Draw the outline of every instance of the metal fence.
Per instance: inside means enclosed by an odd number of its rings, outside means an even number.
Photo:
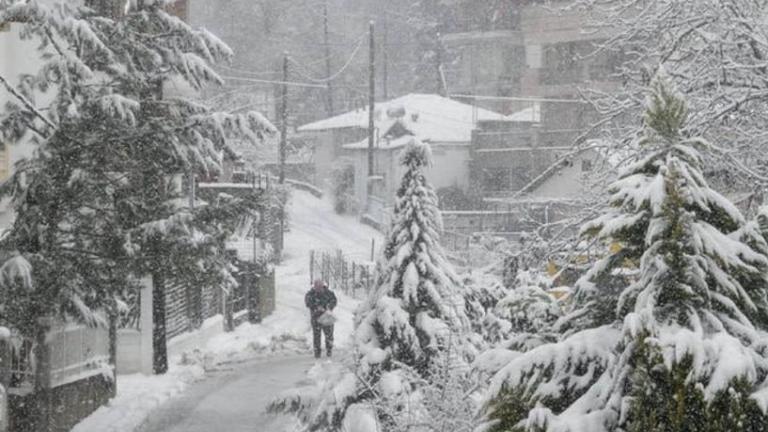
[[[465,251],[469,250],[472,238],[473,236],[453,231],[443,231],[440,238],[440,242],[443,247],[449,251]]]
[[[102,327],[89,327],[82,325],[75,325],[71,324],[53,329],[47,336],[50,361],[50,381],[52,389],[61,386],[99,374],[111,374],[112,367],[110,363],[109,334],[107,329]]]
[[[40,350],[35,340],[13,332],[8,340],[0,344],[0,373],[2,377],[2,384],[6,385],[9,394],[24,396],[33,392],[40,372],[45,374],[45,381],[51,389],[94,376],[111,372],[108,329],[104,328],[97,328],[76,324],[60,324],[47,333],[45,348]],[[43,371],[38,370],[40,363],[38,357],[43,354],[46,365]]]
[[[0,354],[2,361],[2,384],[6,386],[9,393],[21,395],[28,394],[33,391],[35,383],[35,362],[34,358],[35,344],[32,339],[24,337],[14,331],[8,340],[0,344],[1,347]]]
[[[369,261],[357,261],[345,256],[341,250],[330,251],[310,250],[310,282],[316,279],[321,279],[327,283],[332,290],[339,290],[350,296],[357,298],[362,298],[368,294],[374,283],[374,264]]]

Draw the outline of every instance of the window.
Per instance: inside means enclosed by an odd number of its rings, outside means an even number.
[[[503,69],[499,78],[500,84],[508,90],[510,95],[515,94],[519,91],[520,83],[526,64],[526,60],[525,47],[521,46],[509,46],[503,50]]]
[[[376,198],[386,199],[387,197],[386,177],[385,173],[382,173],[371,176],[369,180],[371,183],[371,196],[378,197]]]
[[[506,191],[510,190],[511,184],[511,169],[508,167],[490,167],[483,170],[482,185],[483,189],[487,191]]]
[[[548,45],[544,49],[544,64],[541,79],[542,83],[552,85],[576,83],[582,81],[582,71],[584,67],[582,58],[592,52],[594,48],[592,41],[574,41]]]
[[[606,50],[600,52],[595,55],[595,58],[591,59],[588,65],[589,73],[589,78],[596,81],[609,79],[612,75],[617,73],[623,62],[624,56],[619,52]]]

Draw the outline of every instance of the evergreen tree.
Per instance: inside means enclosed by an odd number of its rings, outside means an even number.
[[[387,399],[389,409],[396,405],[403,409],[419,386],[419,380],[428,380],[435,361],[448,351],[454,353],[457,361],[465,362],[474,353],[467,337],[471,331],[461,286],[439,243],[442,221],[438,207],[436,195],[424,176],[424,169],[429,165],[431,153],[428,145],[414,140],[403,151],[401,162],[405,169],[401,184],[396,194],[394,217],[377,265],[378,269],[374,290],[358,312],[354,337],[355,349],[355,363],[352,371],[340,372],[324,382],[317,401],[308,401],[306,389],[288,394],[273,403],[270,410],[298,411],[312,431],[340,430],[347,411],[353,405],[352,412],[370,412],[363,405],[374,400]],[[392,423],[386,418],[388,410],[374,413],[384,425]]]
[[[220,169],[220,153],[227,151],[230,139],[246,139],[256,143],[273,129],[258,113],[235,115],[212,112],[209,108],[183,96],[163,98],[163,88],[172,82],[196,90],[222,81],[208,64],[230,59],[232,51],[211,33],[194,29],[164,10],[165,1],[153,0],[127,4],[131,7],[120,17],[103,16],[88,8],[62,2],[49,6],[33,0],[23,2],[0,0],[0,21],[23,26],[22,37],[39,39],[41,68],[35,74],[21,76],[17,85],[4,77],[1,82],[13,97],[0,116],[0,140],[5,142],[28,141],[35,145],[35,155],[21,162],[1,192],[11,196],[17,218],[0,246],[13,254],[3,265],[2,289],[8,294],[3,318],[28,333],[36,332],[37,317],[57,316],[97,323],[104,320],[100,311],[114,308],[116,296],[133,288],[134,276],[167,268],[196,281],[226,284],[232,282],[222,246],[231,219],[254,207],[247,202],[227,199],[191,210],[173,181],[183,173],[206,173]]]
[[[401,362],[424,373],[441,347],[446,345],[448,339],[468,329],[465,305],[458,278],[444,255],[439,239],[442,223],[436,195],[424,176],[424,170],[431,162],[430,147],[414,140],[403,152],[401,162],[405,169],[400,187],[397,191],[393,221],[380,258],[375,291],[363,307],[357,327],[356,342],[368,365],[388,370],[393,367],[392,362]]]
[[[610,212],[583,227],[583,232],[608,242],[617,242],[623,247],[597,262],[577,283],[573,308],[556,326],[563,332],[557,342],[536,347],[513,358],[493,379],[487,411],[497,431],[758,431],[764,430],[767,419],[768,335],[765,331],[768,259],[763,253],[766,242],[747,226],[740,212],[726,199],[710,188],[703,176],[701,150],[709,146],[702,139],[686,137],[685,122],[688,114],[684,100],[672,87],[662,70],[652,82],[642,137],[636,143],[643,156],[626,170],[611,187]]]

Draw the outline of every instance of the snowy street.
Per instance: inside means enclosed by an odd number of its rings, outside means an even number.
[[[293,190],[288,208],[290,230],[286,235],[283,261],[276,269],[276,311],[259,324],[243,324],[232,333],[220,333],[193,352],[185,351],[187,359],[173,359],[168,375],[158,377],[138,375],[118,378],[118,397],[76,426],[73,432],[114,432],[207,431],[211,430],[236,431],[280,431],[279,426],[289,426],[284,418],[272,423],[265,411],[266,403],[279,392],[295,385],[315,362],[311,354],[311,332],[304,297],[310,285],[308,254],[311,249],[340,249],[350,256],[363,256],[369,253],[371,238],[380,244],[381,236],[376,230],[361,224],[353,217],[335,215],[330,203],[301,190]],[[335,312],[339,320],[335,327],[335,345],[341,349],[348,345],[353,328],[353,314],[358,302],[336,291],[340,303]]]
[[[168,402],[152,414],[138,432],[203,432],[216,431],[239,432],[287,432],[293,430],[293,421],[288,417],[277,417],[266,413],[264,408],[275,393],[296,384],[302,377],[304,372],[315,362],[309,355],[302,356],[278,357],[238,364],[222,365],[219,370],[211,373],[207,379],[192,386],[181,396]]]
[[[0,432],[768,432],[768,119],[768,0],[527,0],[0,0]]]

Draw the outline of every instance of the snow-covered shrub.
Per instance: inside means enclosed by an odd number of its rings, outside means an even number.
[[[558,340],[517,354],[493,377],[486,405],[492,431],[709,431],[763,431],[768,420],[768,336],[765,325],[768,311],[768,259],[762,252],[766,241],[744,230],[746,222],[734,205],[710,188],[703,176],[701,151],[709,145],[701,139],[686,136],[684,125],[688,114],[683,97],[673,90],[662,72],[654,78],[645,116],[645,131],[636,144],[642,153],[611,187],[610,210],[585,226],[582,233],[622,245],[594,264],[576,285],[571,308],[554,326],[562,332]]]
[[[547,332],[552,325],[562,314],[562,304],[548,291],[551,286],[551,280],[538,272],[532,271],[525,271],[520,273],[514,286],[509,289],[505,297],[500,300],[492,310],[493,314],[497,321],[495,337],[493,341],[497,342],[522,333],[539,334]]]
[[[454,360],[449,349],[442,355],[440,359],[431,365],[428,379],[424,379],[412,368],[404,367],[382,375],[379,386],[380,390],[370,402],[371,412],[378,413],[379,429],[384,432],[473,432],[480,423],[477,414],[479,400],[477,391],[480,387],[477,375],[472,374],[464,362]],[[404,383],[413,383],[410,388],[405,388]]]

